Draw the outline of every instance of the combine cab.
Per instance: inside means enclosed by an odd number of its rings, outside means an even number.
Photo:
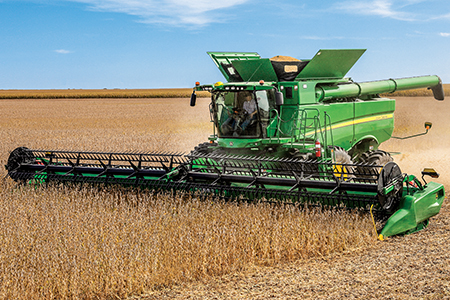
[[[196,85],[191,100],[191,107],[196,103],[196,91],[211,91],[210,111],[215,130],[208,142],[198,145],[189,155],[154,153],[110,153],[33,150],[21,147],[12,151],[6,167],[10,177],[17,181],[34,182],[63,182],[115,184],[161,190],[200,192],[231,199],[261,200],[364,210],[371,211],[381,222],[380,237],[414,232],[427,226],[429,218],[438,213],[445,196],[443,185],[431,182],[423,184],[414,176],[403,174],[388,153],[378,148],[381,143],[391,138],[394,126],[395,99],[380,98],[379,94],[414,88],[431,88],[437,101],[445,99],[441,82],[438,76],[427,76],[358,83],[343,77],[366,50],[321,50],[310,60],[300,60],[287,57],[262,58],[256,53],[208,53],[225,77],[226,83],[218,82],[213,85]],[[427,169],[421,174],[437,177],[437,173],[432,169]]]

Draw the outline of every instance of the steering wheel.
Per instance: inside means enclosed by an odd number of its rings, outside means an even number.
[[[237,111],[237,115],[241,121],[247,120],[246,119],[248,115],[248,112],[244,109],[241,109]]]
[[[235,107],[231,109],[229,108],[227,108],[227,110],[230,116],[234,117],[236,119],[240,119],[245,118],[247,113],[244,109]]]

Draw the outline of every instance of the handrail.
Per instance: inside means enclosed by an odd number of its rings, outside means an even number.
[[[274,135],[269,137],[269,140],[275,139],[279,139],[281,136],[290,137],[290,144],[292,148],[295,142],[300,142],[305,146],[307,142],[307,137],[306,133],[309,131],[314,131],[313,141],[320,139],[324,148],[328,148],[328,137],[330,137],[331,145],[334,145],[332,130],[331,116],[325,112],[321,112],[318,108],[300,108],[298,105],[297,108],[292,115],[290,119],[286,120],[282,119],[279,111],[275,109],[271,109],[270,112],[269,125],[276,119],[277,122]],[[289,132],[284,132],[281,125],[285,123],[291,123],[292,125],[289,130]],[[322,126],[321,117],[323,113],[323,120],[324,126]],[[273,111],[276,114],[272,117]]]
[[[331,116],[325,112],[324,111],[325,128],[325,146],[328,147],[328,142],[327,135],[326,135],[328,130],[327,129],[327,121],[326,123],[327,117],[329,120],[329,127],[331,142],[332,147],[334,144],[332,128]],[[333,153],[334,155],[334,152]]]
[[[287,123],[291,122],[293,123],[296,117],[295,112],[289,120],[283,120],[276,109],[272,109],[270,112],[271,115],[272,111],[275,111],[276,115],[274,118],[270,117],[269,120],[269,124],[271,123],[273,119],[275,119],[279,122],[277,122],[277,127],[276,127],[278,138],[279,136],[278,132],[285,136],[293,135],[293,128],[292,126],[290,132],[286,133],[281,129],[281,124],[283,123]]]

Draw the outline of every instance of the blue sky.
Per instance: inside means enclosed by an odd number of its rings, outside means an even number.
[[[445,83],[450,83],[450,0],[300,0],[294,1],[272,0],[227,0],[217,1],[195,0],[72,0],[0,0],[0,54],[1,60],[0,89],[113,88],[156,88],[191,87],[195,82],[212,83],[223,79],[206,52],[211,51],[234,51],[257,52],[263,57],[269,58],[276,55],[286,55],[298,58],[312,58],[319,49],[363,48],[368,50],[347,75],[358,81],[363,81],[433,74],[439,75]]]

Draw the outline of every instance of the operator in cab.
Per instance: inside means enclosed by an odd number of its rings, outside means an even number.
[[[253,98],[251,93],[247,93],[245,97],[245,101],[243,104],[243,108],[246,113],[246,118],[241,127],[242,131],[244,131],[251,122],[252,121],[256,119],[257,107],[256,102]]]
[[[229,112],[229,115],[226,121],[221,125],[222,132],[226,135],[231,135],[237,137],[241,135],[252,122],[254,120],[256,120],[257,105],[252,93],[247,91],[245,92],[239,92],[237,96],[237,101],[238,107],[231,112]]]

